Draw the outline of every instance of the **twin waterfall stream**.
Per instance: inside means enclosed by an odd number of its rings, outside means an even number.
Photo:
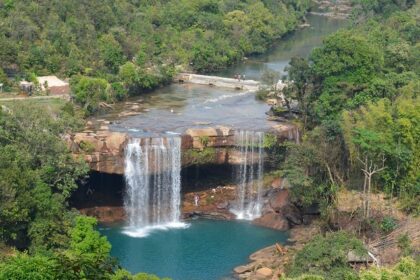
[[[149,231],[157,228],[176,227],[182,227],[185,225],[180,222],[181,182],[180,174],[181,170],[181,137],[168,137],[166,138],[150,138],[132,139],[126,147],[125,164],[126,195],[124,201],[125,210],[128,217],[128,225],[126,232],[129,236],[140,237],[147,236]]]
[[[242,162],[236,167],[235,180],[237,185],[237,196],[234,208],[231,211],[240,219],[253,220],[261,215],[262,200],[261,193],[263,188],[264,156],[264,133],[262,132],[239,131],[235,136],[235,145],[239,153]]]
[[[181,222],[181,137],[159,137],[157,138],[137,138],[131,139],[126,148],[125,155],[125,170],[126,192],[124,199],[124,205],[128,220],[128,225],[125,230],[126,234],[135,237],[146,237],[153,229],[160,229],[186,227],[187,225]],[[263,185],[263,174],[264,152],[263,144],[264,136],[263,132],[239,131],[235,134],[235,148],[241,161],[234,169],[234,179],[237,185],[237,200],[231,204],[231,211],[240,219],[251,220],[260,216],[262,203],[261,192]]]

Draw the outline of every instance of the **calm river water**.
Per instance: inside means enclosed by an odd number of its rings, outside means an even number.
[[[132,98],[127,102],[116,105],[116,110],[104,117],[115,121],[110,129],[123,132],[130,131],[141,135],[169,133],[181,133],[189,128],[204,127],[222,125],[244,130],[265,130],[271,127],[274,123],[267,120],[265,113],[270,109],[265,102],[256,100],[254,93],[204,86],[185,84],[172,84],[172,85],[158,89],[148,94],[144,94],[138,97]],[[215,74],[221,76],[232,77],[237,73],[245,75],[247,79],[259,80],[264,70],[268,68],[284,73],[284,69],[292,57],[297,56],[307,57],[313,48],[319,46],[326,35],[345,25],[345,21],[318,16],[309,15],[308,20],[312,27],[301,29],[287,36],[279,42],[266,54],[250,58],[221,72]],[[138,112],[137,116],[121,116],[122,111]]]
[[[246,263],[248,256],[257,250],[275,243],[285,243],[287,239],[287,233],[260,227],[254,226],[247,222],[232,221],[196,220],[189,222],[189,227],[182,229],[171,229],[166,231],[162,230],[153,232],[149,236],[142,238],[132,238],[122,233],[123,228],[117,227],[100,229],[101,233],[107,236],[112,245],[112,255],[117,257],[124,268],[133,273],[144,272],[156,274],[161,277],[169,277],[175,280],[209,280],[222,279],[230,275],[234,267]]]
[[[118,258],[123,267],[134,273],[143,271],[169,277],[175,280],[214,280],[229,276],[234,267],[247,261],[249,254],[263,247],[277,242],[284,243],[288,237],[286,233],[258,227],[245,222],[231,222],[198,220],[191,222],[189,228],[153,232],[148,237],[134,238],[124,234],[122,227],[102,228],[101,232],[107,236],[112,245],[112,255]],[[115,112],[106,117],[116,120],[112,126],[112,130],[127,131],[150,134],[167,132],[181,132],[187,128],[214,125],[226,125],[241,129],[261,129],[271,125],[266,119],[265,112],[270,108],[263,102],[257,101],[252,93],[198,86],[184,85],[171,85],[142,96],[131,99],[128,103],[121,105],[138,111],[140,115],[124,117]],[[324,37],[345,25],[345,22],[318,16],[307,16],[311,27],[296,31],[277,43],[267,54],[250,58],[242,63],[234,66],[218,75],[232,77],[236,72],[247,76],[245,78],[258,80],[265,69],[270,68],[284,73],[284,68],[293,56],[308,56],[311,50],[321,44]]]

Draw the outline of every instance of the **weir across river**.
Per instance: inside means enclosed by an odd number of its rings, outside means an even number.
[[[201,85],[206,85],[218,87],[235,89],[242,90],[253,91],[257,91],[260,86],[260,82],[253,80],[247,80],[240,78],[230,78],[215,76],[203,75],[188,73],[180,73],[174,78],[175,82],[187,83]]]

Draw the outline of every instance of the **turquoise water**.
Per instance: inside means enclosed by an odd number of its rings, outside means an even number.
[[[157,231],[144,238],[133,238],[122,233],[123,227],[100,228],[101,233],[105,235],[112,244],[112,256],[117,257],[123,267],[133,273],[144,272],[152,273],[162,277],[169,277],[175,280],[217,280],[231,276],[233,267],[246,263],[250,254],[262,248],[278,242],[284,244],[287,239],[287,233],[260,227],[254,226],[246,222],[234,221],[197,220],[189,222],[189,228],[183,229],[172,229],[165,231]]]

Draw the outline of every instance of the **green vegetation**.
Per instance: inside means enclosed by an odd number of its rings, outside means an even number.
[[[98,110],[99,101],[110,102],[123,98],[128,94],[137,94],[169,82],[175,72],[175,67],[202,72],[209,72],[222,69],[242,59],[245,55],[264,52],[274,41],[295,28],[309,7],[310,0],[289,1],[252,0],[182,0],[132,1],[128,0],[116,1],[55,1],[34,1],[11,0],[0,2],[0,82],[4,81],[6,90],[10,89],[10,81],[6,78],[4,72],[16,79],[23,78],[31,80],[37,75],[56,74],[63,77],[75,77],[72,86],[77,101],[85,107],[87,113],[91,114]]]
[[[397,224],[394,218],[390,217],[384,217],[381,222],[380,225],[381,230],[385,233],[389,233],[394,230],[397,226]]]
[[[410,280],[419,279],[420,275],[420,263],[410,258],[404,258],[392,268],[381,268],[373,267],[367,270],[361,271],[359,279],[362,280],[370,280],[393,279],[399,279]]]
[[[216,155],[217,151],[214,147],[206,147],[201,150],[195,149],[190,149],[186,150],[183,154],[183,156],[186,160],[188,162],[192,165],[201,165],[205,164],[212,163],[215,161],[217,154]]]
[[[419,59],[419,3],[405,11],[395,10],[382,16],[367,20],[348,29],[339,31],[325,39],[323,46],[313,51],[309,59],[297,58],[292,59],[289,69],[289,79],[294,81],[285,91],[286,98],[297,100],[299,104],[300,116],[304,132],[302,145],[289,145],[287,159],[282,167],[283,173],[294,187],[292,191],[297,199],[307,205],[317,201],[327,209],[334,206],[336,189],[340,186],[363,190],[363,216],[369,220],[370,214],[370,194],[374,191],[382,191],[391,196],[400,198],[401,206],[408,212],[419,213],[420,185],[419,155],[420,145]],[[382,3],[383,1],[363,1],[363,3]],[[405,7],[414,3],[402,1]]]
[[[339,188],[358,189],[362,195],[361,210],[351,214],[354,220],[354,228],[348,230],[369,239],[369,228],[378,235],[386,235],[398,228],[398,222],[393,216],[384,216],[371,210],[371,193],[383,192],[390,198],[397,197],[402,209],[409,213],[419,214],[420,186],[419,152],[420,148],[420,71],[419,64],[420,24],[419,19],[420,5],[411,1],[358,1],[357,7],[366,11],[356,10],[354,24],[348,29],[339,31],[325,39],[321,47],[314,50],[308,59],[300,58],[291,59],[289,70],[290,85],[283,92],[288,101],[297,100],[299,109],[299,119],[303,129],[302,143],[298,145],[291,143],[287,144],[287,158],[279,164],[282,173],[292,186],[291,191],[295,201],[302,205],[320,205],[324,230],[335,230],[341,226],[331,222],[336,211],[336,195]],[[393,268],[371,268],[357,273],[348,265],[347,254],[349,250],[362,252],[363,248],[361,241],[343,232],[338,232],[316,237],[297,253],[287,272],[289,279],[416,279],[420,276],[419,263],[409,258],[403,259]],[[399,236],[397,243],[403,257],[413,255],[409,234]]]
[[[0,280],[53,279],[73,280],[84,279],[157,279],[156,277],[143,275],[116,278],[119,272],[115,274],[117,267],[116,262],[109,255],[111,247],[107,240],[96,231],[96,219],[82,216],[68,208],[68,200],[72,192],[77,188],[76,181],[83,178],[88,171],[84,162],[73,159],[63,139],[65,135],[80,128],[82,124],[70,103],[53,109],[43,104],[19,103],[8,103],[0,111],[0,247],[4,247],[0,253]]]
[[[362,270],[359,275],[355,275],[349,274],[339,278],[334,278],[332,279],[363,280],[376,280],[393,279],[397,279],[412,280],[419,279],[420,275],[420,263],[416,261],[411,258],[404,258],[392,268],[383,268],[372,267],[366,270]],[[330,279],[332,278],[316,275],[312,275],[304,274],[300,276],[295,278],[280,278],[283,280],[323,280]]]
[[[292,277],[307,274],[322,276],[322,279],[355,279],[356,274],[348,264],[348,254],[350,251],[356,255],[361,257],[365,257],[367,252],[360,240],[344,232],[337,232],[328,234],[325,236],[317,236],[307,243],[302,250],[297,253],[292,264],[288,270],[287,275]]]

